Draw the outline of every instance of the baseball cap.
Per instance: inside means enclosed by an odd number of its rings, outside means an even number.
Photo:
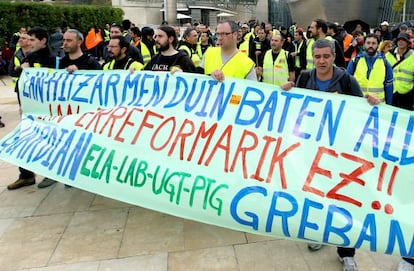
[[[384,21],[379,25],[383,26],[384,25],[389,26],[389,23],[386,21]]]
[[[406,41],[407,43],[411,43],[411,42],[407,33],[402,32],[398,34],[397,39],[398,40],[402,39]]]
[[[248,28],[250,27],[246,24],[244,24],[243,23],[242,28]]]

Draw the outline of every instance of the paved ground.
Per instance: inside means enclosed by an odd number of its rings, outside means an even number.
[[[190,270],[205,271],[249,271],[253,270],[314,271],[328,271],[343,270],[336,257],[335,247],[325,247],[320,251],[312,253],[308,251],[304,243],[258,236],[199,223],[148,210],[116,201],[74,188],[66,188],[59,183],[45,189],[38,189],[36,185],[9,192],[5,186],[16,179],[18,171],[17,167],[0,160],[0,271],[14,270],[99,271],[115,270],[176,271]],[[0,129],[0,139],[19,122],[18,106],[15,95],[10,86],[10,78],[0,77],[0,114],[7,127]],[[400,257],[358,251],[356,258],[361,271],[396,271]],[[37,183],[41,180],[42,176],[37,176]]]

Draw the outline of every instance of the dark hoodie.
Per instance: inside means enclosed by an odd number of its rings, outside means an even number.
[[[338,67],[334,66],[333,69],[334,69],[333,76],[326,91],[327,92],[344,94],[348,95],[357,96],[363,97],[363,94],[358,83],[355,78],[351,75],[343,68]],[[299,77],[297,81],[297,87],[309,89],[314,90],[319,90],[316,84],[316,69],[311,69],[313,70],[302,73]],[[346,76],[349,78],[341,79]],[[304,80],[304,77],[308,78]]]
[[[39,67],[56,68],[56,57],[52,55],[52,54],[49,49],[49,47],[45,47],[35,52],[30,52],[27,56],[23,61],[24,62],[28,62],[30,65],[30,67]]]

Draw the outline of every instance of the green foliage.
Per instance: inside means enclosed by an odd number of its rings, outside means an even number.
[[[21,2],[13,3],[0,1],[0,9],[2,14],[0,20],[0,38],[10,37],[22,26],[26,27],[37,26],[45,27],[50,31],[57,27],[64,28],[68,26],[79,30],[85,34],[91,26],[97,26],[103,28],[106,23],[118,22],[122,22],[123,13],[122,9],[116,8],[106,5],[95,6],[77,5],[63,5],[57,4],[53,5],[45,3],[29,3]]]
[[[399,12],[403,10],[404,5],[406,1],[407,0],[394,0],[393,4],[392,9],[394,12]]]

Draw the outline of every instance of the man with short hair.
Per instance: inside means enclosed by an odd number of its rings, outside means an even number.
[[[307,61],[307,70],[314,68],[313,62],[314,58],[313,57],[312,47],[313,43],[317,40],[323,39],[327,39],[334,42],[335,48],[335,65],[339,67],[345,67],[345,61],[343,52],[338,42],[331,37],[326,35],[328,27],[326,21],[321,19],[316,19],[311,22],[310,29],[312,37],[308,39],[307,44],[307,51],[306,55]]]
[[[175,30],[170,26],[165,25],[159,27],[155,32],[155,42],[158,53],[152,57],[145,67],[145,70],[160,71],[169,71],[174,72],[178,71],[189,72],[195,72],[196,69],[192,61],[188,55],[183,51],[179,51],[175,49],[178,43],[178,39]]]
[[[294,63],[293,59],[289,53],[283,49],[282,50],[283,39],[280,34],[276,34],[271,37],[270,45],[271,49],[266,52],[264,58],[263,63],[263,67],[256,67],[256,71],[259,79],[261,77],[263,82],[276,85],[281,87],[289,81],[294,82],[295,80]]]
[[[296,79],[297,79],[302,71],[306,70],[306,64],[307,66],[306,57],[306,40],[304,37],[303,29],[299,28],[294,34],[294,40],[293,44],[295,48],[295,52],[292,52],[291,55],[294,59],[295,80]]]
[[[100,70],[101,66],[98,62],[95,57],[88,55],[81,50],[81,46],[84,39],[82,33],[75,29],[68,29],[63,35],[63,49],[66,55],[60,60],[59,65],[59,69],[66,69],[70,74],[78,70]],[[38,188],[45,188],[57,182],[49,178],[45,178],[40,184],[39,182]],[[66,185],[64,187],[70,187],[72,186]]]
[[[373,34],[369,34],[365,37],[364,46],[365,50],[350,61],[347,70],[350,74],[354,75],[360,86],[364,95],[374,95],[387,104],[392,104],[393,88],[393,74],[391,65],[382,54],[377,53],[379,41],[377,37]]]
[[[49,46],[53,55],[54,55],[61,58],[64,57],[63,42],[63,35],[62,31],[60,27],[56,27],[55,30],[55,32],[50,35],[49,42]]]
[[[272,35],[277,34],[273,32],[273,25],[270,23],[266,23],[264,27],[266,35],[269,40],[271,39]]]
[[[299,77],[296,83],[297,87],[326,92],[343,94],[362,97],[363,94],[358,83],[354,77],[348,73],[341,67],[334,66],[335,54],[335,46],[332,41],[325,39],[319,39],[312,44],[313,60],[315,68],[309,71],[303,72]],[[343,271],[357,271],[358,269],[354,259],[355,249],[351,248],[337,247],[337,252],[340,260],[343,266]],[[382,101],[373,95],[367,95],[366,97],[369,104],[373,105],[378,104]],[[309,242],[308,247],[312,252],[320,249],[323,245],[310,243]]]
[[[29,40],[30,36],[25,32],[21,33],[18,41],[19,49],[15,52],[11,61],[10,60],[9,69],[9,74],[12,78],[12,85],[15,89],[15,92],[18,93],[18,86],[17,82],[20,75],[22,71],[21,65],[23,61],[29,52],[30,46]]]
[[[17,51],[19,48],[18,42],[21,34],[27,32],[25,27],[24,26],[20,26],[18,31],[14,33],[11,39],[9,44],[9,48],[12,50]]]
[[[142,55],[140,51],[137,47],[133,46],[129,46],[127,51],[126,54],[134,60],[140,62],[140,63],[144,63]],[[124,30],[122,26],[117,24],[113,24],[110,28],[110,37],[115,36],[124,36]],[[110,59],[110,57],[108,53],[108,47],[105,47],[104,50],[106,56],[104,61],[108,62]],[[128,35],[130,38],[129,34]]]
[[[19,34],[19,38],[17,46],[18,50],[14,53],[12,58],[9,64],[8,70],[8,74],[12,77],[12,87],[14,87],[16,93],[18,94],[18,86],[17,82],[19,78],[22,71],[21,64],[29,52],[29,46],[30,48],[29,39],[30,38],[27,32],[22,32]],[[1,120],[1,116],[0,118],[0,128],[5,127],[5,125]],[[17,95],[19,104],[20,104],[20,99],[19,95]],[[19,107],[19,111],[21,110]]]
[[[141,47],[141,38],[142,34],[139,28],[137,27],[131,27],[130,30],[131,41],[131,45],[135,46],[136,47],[140,50],[142,56]]]
[[[68,72],[72,73],[78,70],[100,70],[101,66],[95,58],[86,54],[81,50],[81,46],[83,42],[84,38],[81,32],[75,29],[68,29],[63,36],[63,49],[66,54],[60,61],[59,68],[65,68]]]
[[[258,32],[257,30],[257,35],[253,41],[249,56],[255,63],[257,68],[258,67],[263,67],[263,62],[264,56],[267,51],[271,49],[270,44],[270,39],[268,39],[266,35],[265,30],[263,27],[259,27]]]
[[[189,57],[193,62],[193,64],[197,67],[199,66],[201,59],[202,55],[200,54],[199,53],[197,49],[198,45],[198,36],[197,31],[193,28],[188,28],[184,31],[183,35],[183,39],[178,43],[178,50],[186,52]]]
[[[20,66],[22,70],[29,67],[39,67],[56,68],[56,57],[52,55],[48,46],[48,42],[49,36],[47,30],[43,28],[37,26],[28,31],[29,42],[28,44],[29,52],[25,58]],[[35,184],[35,172],[19,167],[19,171],[20,173],[18,179],[7,187],[8,190],[12,190],[31,185]],[[37,186],[41,188],[49,186],[54,183],[54,181],[50,183],[50,178],[46,178]],[[46,184],[48,186],[42,186]]]
[[[257,81],[254,62],[246,55],[241,52],[237,49],[237,39],[239,26],[233,21],[230,20],[221,22],[217,26],[217,30],[216,32],[218,47],[212,47],[208,48],[203,57],[199,68],[199,72],[211,75],[216,81],[223,81],[227,76],[235,78],[246,79]]]
[[[131,57],[127,55],[128,48],[134,46],[131,46],[124,36],[112,36],[107,46],[108,50],[108,54],[111,60],[103,65],[103,70],[116,70],[114,69],[131,70],[136,71],[141,70],[144,68],[143,64],[135,60]]]
[[[141,29],[142,36],[141,39],[141,51],[143,58],[143,64],[146,65],[157,52],[156,45],[154,39],[154,33],[155,35],[154,29],[146,26]]]
[[[200,35],[200,40],[199,47],[201,52],[201,56],[204,55],[205,52],[208,48],[212,46],[211,42],[210,41],[210,37],[208,32],[202,32]]]

